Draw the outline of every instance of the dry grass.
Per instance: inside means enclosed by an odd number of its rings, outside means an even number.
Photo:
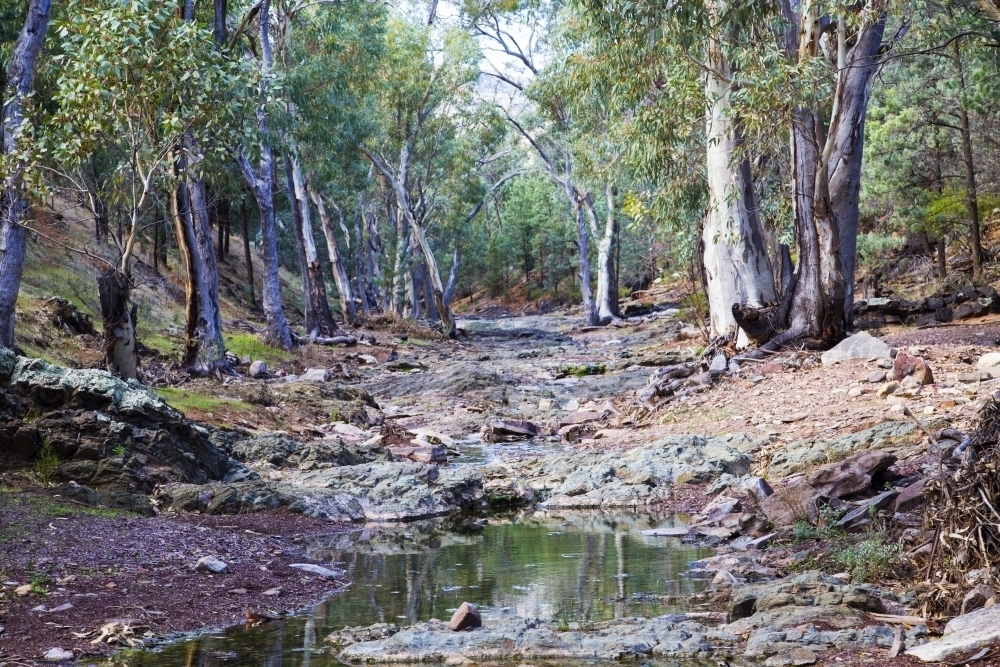
[[[427,323],[401,317],[393,313],[384,313],[370,316],[359,316],[355,326],[360,329],[406,336],[417,339],[436,341],[444,340],[444,336],[438,328],[433,328]]]

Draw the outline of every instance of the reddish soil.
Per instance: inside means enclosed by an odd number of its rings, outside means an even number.
[[[54,646],[75,652],[76,656],[109,652],[120,647],[107,644],[92,645],[89,638],[81,639],[72,634],[94,631],[112,619],[129,619],[146,626],[157,636],[227,626],[243,621],[246,609],[275,614],[317,603],[344,584],[288,567],[306,560],[298,543],[304,535],[334,532],[342,528],[323,521],[272,511],[233,516],[168,516],[152,518],[102,512],[64,504],[42,495],[2,492],[0,502],[0,665],[33,662]],[[215,575],[193,570],[198,559],[209,554],[229,564],[229,573]],[[33,592],[22,596],[15,593],[17,586],[35,583]],[[71,604],[65,611],[35,611],[40,607],[52,609]]]

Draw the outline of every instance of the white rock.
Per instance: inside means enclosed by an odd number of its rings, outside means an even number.
[[[914,656],[925,662],[945,662],[961,654],[965,654],[990,645],[1000,640],[1000,605],[987,608],[982,608],[951,620],[946,626],[942,637],[938,640],[908,649],[906,653]]]
[[[984,370],[988,368],[1000,366],[1000,352],[991,352],[981,356],[977,362],[977,368],[980,370]]]
[[[890,347],[881,340],[861,331],[847,338],[831,349],[823,353],[821,359],[824,366],[829,366],[841,361],[852,359],[890,358]]]
[[[229,570],[228,566],[224,561],[212,556],[204,556],[197,561],[195,569],[201,571],[205,571],[217,574],[227,573]]]
[[[335,579],[343,575],[343,572],[335,571],[315,564],[304,563],[300,564],[290,564],[289,567],[290,567],[328,579]]]
[[[49,662],[65,662],[74,660],[74,654],[70,651],[59,648],[50,648],[42,657],[43,660]]]
[[[578,410],[580,406],[579,402],[575,399],[571,399],[563,406],[563,410],[571,412],[574,412]]]
[[[328,382],[330,379],[330,374],[328,370],[324,368],[309,368],[299,378],[300,381],[322,382]]]
[[[251,378],[259,379],[267,376],[267,367],[265,362],[260,360],[252,362],[249,368],[249,374]]]

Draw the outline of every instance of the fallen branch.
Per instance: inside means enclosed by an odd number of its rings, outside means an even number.
[[[354,346],[358,344],[357,337],[349,335],[329,337],[311,336],[307,337],[299,336],[293,333],[292,335],[294,342],[298,345],[302,345],[313,344],[327,346],[335,346],[339,345],[350,346]]]

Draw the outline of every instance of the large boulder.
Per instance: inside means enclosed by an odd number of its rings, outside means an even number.
[[[890,347],[881,340],[872,336],[864,331],[860,331],[845,339],[829,350],[822,354],[821,359],[824,366],[832,365],[836,363],[853,359],[883,358],[890,359]]]
[[[952,619],[946,626],[941,638],[909,649],[905,652],[925,662],[947,662],[961,655],[966,655],[981,648],[993,645],[1000,641],[1000,605],[987,608],[983,608]]]
[[[346,443],[339,439],[303,441],[286,433],[269,433],[238,441],[230,447],[230,456],[249,465],[262,463],[284,468],[315,468],[318,464],[327,463],[338,466],[361,464],[392,460],[391,454],[381,446]]]
[[[179,412],[168,405],[153,391],[134,380],[122,380],[103,370],[62,368],[38,359],[19,357],[0,347],[0,444],[0,457],[32,459],[43,440],[51,452],[63,459],[53,475],[57,481],[73,481],[96,488],[138,494],[148,493],[158,484],[173,482],[203,483],[223,479],[228,467],[228,456],[212,442],[209,430],[188,420]]]
[[[895,455],[879,450],[866,450],[857,453],[840,462],[820,467],[801,478],[796,479],[760,502],[760,508],[768,520],[779,526],[787,526],[804,519],[816,520],[820,506],[824,500],[849,496],[869,488],[872,482],[872,476],[884,471],[896,461]]]

